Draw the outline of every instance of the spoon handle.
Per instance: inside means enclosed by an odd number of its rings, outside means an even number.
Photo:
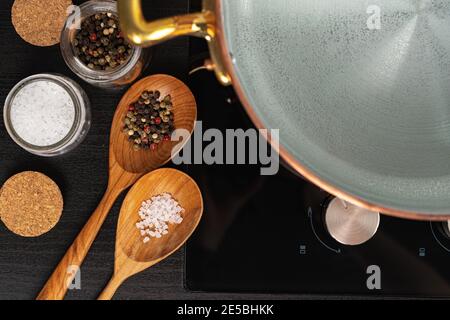
[[[113,276],[107,285],[99,296],[97,300],[111,300],[117,290],[124,280],[121,278],[115,275],[113,275]]]
[[[62,300],[87,254],[101,227],[111,208],[117,198],[124,189],[128,186],[128,181],[127,184],[123,183],[110,184],[106,192],[99,205],[81,231],[62,259],[45,285],[39,294],[36,300]]]

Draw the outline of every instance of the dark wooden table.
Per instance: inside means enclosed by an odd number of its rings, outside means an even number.
[[[66,75],[78,81],[84,88],[91,99],[93,123],[87,139],[74,151],[64,156],[48,159],[31,155],[20,148],[9,138],[1,118],[0,121],[0,184],[13,174],[27,170],[34,170],[42,172],[54,179],[62,189],[65,202],[64,212],[60,221],[52,231],[40,237],[29,239],[16,236],[0,223],[0,299],[33,299],[39,291],[100,200],[107,182],[107,166],[109,130],[114,111],[122,93],[113,93],[95,88],[84,83],[69,70],[62,59],[58,46],[47,48],[38,48],[25,43],[16,33],[11,23],[10,13],[13,0],[2,0],[0,6],[0,103],[2,107],[10,89],[20,80],[32,74],[47,72],[54,72]],[[127,281],[118,291],[115,298],[120,299],[186,299],[209,298],[218,299],[241,298],[274,298],[269,295],[246,295],[197,293],[187,292],[183,287],[183,249],[165,261]],[[70,290],[66,299],[94,299],[105,285],[113,270],[115,228],[119,209],[123,197],[121,197],[112,210],[81,269],[81,290]],[[154,49],[154,55],[150,66],[143,74],[165,73],[186,79],[188,64],[188,39],[180,38],[161,45]],[[188,12],[188,0],[148,0],[144,2],[149,19]]]

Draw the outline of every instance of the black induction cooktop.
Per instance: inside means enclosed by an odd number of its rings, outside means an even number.
[[[198,183],[203,192],[205,205],[204,217],[196,233],[187,245],[185,267],[185,284],[188,290],[224,292],[261,292],[311,294],[334,296],[429,297],[450,297],[450,235],[444,224],[403,220],[382,215],[377,233],[366,243],[356,246],[341,245],[328,234],[323,219],[324,213],[332,197],[282,165],[276,176],[260,176],[259,165],[190,165],[188,170]],[[249,128],[253,127],[231,88],[220,87],[212,73],[201,70],[190,77],[189,84],[198,102],[199,119],[203,121],[203,127],[217,128],[223,131],[228,128]],[[193,68],[207,56],[207,49],[201,40],[191,40],[191,59]]]

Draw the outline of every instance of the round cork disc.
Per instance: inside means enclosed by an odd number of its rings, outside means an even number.
[[[9,230],[21,236],[28,237],[35,237],[44,234],[53,228],[59,220],[63,209],[63,200],[61,192],[56,183],[45,175],[37,172],[28,171],[17,174],[8,179],[0,191],[0,217]]]
[[[12,23],[17,33],[27,42],[36,46],[50,46],[60,42],[60,37],[67,15],[67,8],[72,4],[72,0],[15,0],[12,9]]]

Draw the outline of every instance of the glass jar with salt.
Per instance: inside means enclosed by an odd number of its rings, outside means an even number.
[[[82,142],[89,130],[91,122],[90,104],[87,96],[83,89],[74,81],[64,76],[52,74],[37,74],[22,80],[12,89],[6,100],[3,112],[5,126],[12,139],[20,146],[29,152],[37,155],[50,157],[63,154],[73,149]]]

